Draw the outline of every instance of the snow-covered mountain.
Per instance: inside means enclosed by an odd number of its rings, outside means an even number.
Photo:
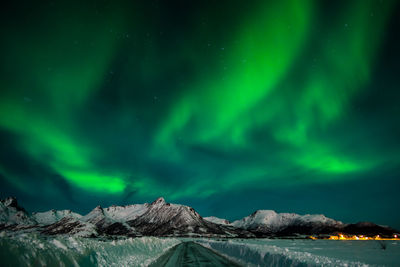
[[[209,216],[211,217],[204,217],[203,219],[216,224],[226,225],[230,225],[231,223],[231,222],[225,219],[223,219],[213,216]]]
[[[47,225],[52,224],[66,217],[70,217],[73,218],[78,219],[82,217],[82,215],[75,213],[70,210],[49,210],[51,211],[43,212],[36,212],[32,213],[32,217],[38,224]]]
[[[84,216],[68,210],[40,212],[29,215],[23,208],[19,206],[15,198],[7,198],[0,201],[0,230],[13,231],[32,231],[49,235],[69,235],[89,237],[104,236],[190,236],[213,237],[254,237],[289,236],[297,234],[326,234],[338,232],[353,234],[374,235],[378,234],[389,235],[399,231],[390,228],[370,223],[347,224],[328,218],[323,215],[301,215],[293,213],[277,213],[272,210],[259,210],[248,216],[231,223],[227,220],[216,217],[208,217],[204,218],[191,207],[183,205],[167,203],[163,198],[159,198],[152,203],[138,204],[122,206],[113,206],[106,208],[98,206]]]
[[[120,222],[124,222],[133,220],[145,213],[148,210],[149,204],[147,203],[143,204],[136,204],[124,206],[118,206],[114,205],[103,210],[104,214],[105,214],[110,218],[116,221]]]
[[[159,198],[151,203],[148,207],[147,211],[134,220],[128,222],[128,224],[135,228],[139,232],[143,233],[144,235],[167,236],[173,236],[177,235],[184,236],[194,236],[192,235],[205,236],[217,235],[222,236],[238,236],[239,234],[232,230],[208,221],[204,220],[193,208],[183,205],[166,203],[163,198]]]
[[[378,234],[382,235],[386,235],[390,236],[394,233],[398,233],[400,232],[396,230],[387,226],[383,226],[379,225],[369,222],[357,222],[359,223],[352,224],[348,224],[344,226],[343,231],[345,233],[358,235],[366,233],[368,233],[371,235],[378,235]]]
[[[97,207],[84,216],[66,217],[54,223],[44,227],[43,233],[51,235],[64,234],[83,236],[112,235],[136,236],[140,233],[138,233],[124,221],[125,217],[132,218],[132,212],[121,212],[127,209],[121,206],[121,207],[114,206],[109,208],[104,209],[98,205]],[[108,212],[113,211],[117,210],[119,212]]]
[[[236,227],[261,233],[269,234],[284,233],[288,233],[292,231],[296,231],[299,233],[310,234],[316,232],[329,232],[335,229],[339,229],[343,227],[343,223],[326,217],[323,215],[301,215],[293,213],[277,213],[272,210],[257,210],[256,212],[240,220],[235,221],[231,224]]]
[[[98,236],[98,229],[94,224],[85,222],[73,217],[65,217],[58,221],[52,224],[47,225],[39,229],[42,234],[52,235],[66,234],[70,235],[84,237],[93,237]]]
[[[19,206],[17,201],[16,198],[10,197],[7,198],[2,200],[0,200],[0,229],[3,228],[18,225],[35,225],[36,221],[28,215],[26,211],[21,207]]]
[[[139,234],[135,230],[126,223],[125,217],[136,217],[132,215],[132,211],[125,210],[125,213],[123,212],[124,208],[115,206],[105,209],[99,206],[98,206],[88,214],[82,217],[80,220],[81,221],[95,225],[98,232],[102,234],[115,235],[125,235],[130,236]],[[107,210],[110,211],[112,212],[107,212]]]

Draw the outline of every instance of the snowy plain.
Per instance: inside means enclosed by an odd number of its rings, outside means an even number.
[[[116,266],[120,267],[129,266],[147,266],[153,261],[164,253],[170,248],[181,242],[180,240],[173,238],[165,238],[165,239],[153,237],[128,238],[117,240],[106,240],[64,236],[50,237],[45,237],[35,234],[25,234],[6,236],[3,234],[0,238],[0,266]]]
[[[3,232],[0,236],[0,254],[1,266],[147,266],[171,248],[181,242],[194,241],[223,255],[245,266],[392,266],[400,266],[400,241],[385,241],[386,249],[382,249],[378,241],[350,241],[287,239],[234,239],[224,240],[220,239],[172,238],[143,237],[137,238],[126,238],[115,240],[110,240],[98,238],[85,238],[65,236],[45,237],[32,233],[27,233],[15,235],[7,235]]]
[[[383,249],[380,242],[376,241],[353,241],[347,240],[343,241],[331,240],[285,239],[235,239],[219,241],[217,240],[207,240],[203,239],[198,241],[202,245],[222,254],[246,266],[349,266],[400,266],[400,241],[383,241],[387,248]]]

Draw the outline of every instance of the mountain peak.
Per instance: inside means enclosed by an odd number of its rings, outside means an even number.
[[[229,225],[231,222],[225,219],[216,217],[214,216],[211,216],[207,217],[202,218],[205,220],[216,224]]]
[[[157,198],[155,201],[154,201],[150,204],[152,205],[162,205],[166,203],[164,198],[162,197]]]
[[[18,206],[17,199],[14,197],[8,197],[0,201],[6,206],[14,207]]]
[[[265,214],[263,215],[268,214],[273,214],[271,215],[277,214],[276,211],[272,210],[255,210],[257,211],[253,212],[254,215],[261,214]]]
[[[25,209],[19,206],[16,198],[14,197],[8,197],[6,198],[1,200],[2,203],[7,207],[12,207],[16,209],[18,211],[24,211],[25,213]]]

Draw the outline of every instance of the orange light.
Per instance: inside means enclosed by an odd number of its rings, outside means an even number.
[[[383,238],[379,235],[372,237],[367,237],[362,235],[358,236],[357,235],[349,236],[342,234],[337,235],[339,236],[330,236],[329,239],[332,240],[400,240],[400,238],[397,237],[395,234],[393,238]]]
[[[337,235],[333,235],[329,236],[328,240],[395,240],[400,241],[400,239],[398,235],[397,234],[390,238],[381,237],[380,235],[377,235],[373,237],[370,237],[362,235],[356,236],[358,235],[348,235],[340,233]],[[318,237],[313,236],[309,236],[310,239],[318,239]],[[327,239],[325,238],[320,238],[323,239]]]

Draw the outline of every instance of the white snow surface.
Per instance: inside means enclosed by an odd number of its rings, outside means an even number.
[[[136,204],[124,206],[116,206],[114,205],[103,209],[102,207],[98,206],[86,215],[81,218],[82,221],[90,222],[95,224],[102,220],[107,220],[111,222],[119,222],[124,223],[128,221],[133,220],[142,215],[149,209],[150,204],[144,203],[146,204]]]
[[[145,203],[146,204],[136,204],[124,206],[116,206],[114,205],[110,207],[103,209],[105,215],[114,220],[118,222],[125,222],[136,219],[138,217],[145,213],[148,209],[149,204]]]
[[[233,239],[224,241],[220,241],[209,239],[197,240],[197,242],[246,266],[344,266],[348,267],[355,266],[399,266],[400,245],[400,241],[386,241],[387,248],[383,251],[379,242],[371,241],[346,241],[324,240],[305,240],[297,239],[293,240],[277,239],[248,239],[244,240],[238,239]]]
[[[86,215],[80,218],[80,221],[88,223],[95,225],[99,224],[103,226],[103,227],[108,226],[116,222],[122,223],[125,227],[127,229],[133,232],[136,231],[132,227],[127,224],[128,221],[135,219],[147,211],[148,207],[148,203],[144,204],[140,204],[125,206],[112,206],[104,209],[98,206]]]
[[[272,210],[259,210],[254,213],[242,219],[234,221],[232,224],[233,226],[241,228],[248,229],[256,228],[260,226],[265,226],[273,230],[278,230],[290,225],[296,222],[296,224],[319,223],[327,225],[333,225],[342,224],[342,222],[338,221],[328,218],[323,215],[311,215],[309,214],[305,215],[301,215],[294,213],[278,213]]]
[[[54,238],[45,238],[41,236],[33,234],[25,234],[10,236],[5,236],[4,233],[0,237],[0,257],[1,261],[4,266],[114,266],[118,267],[131,266],[147,266],[170,248],[181,242],[180,240],[172,238],[164,239],[153,237],[130,238],[118,240],[106,240],[59,236]]]
[[[12,206],[14,201],[17,201],[13,198],[7,198],[0,201],[0,224],[3,223],[7,225],[11,225],[15,224],[22,225],[33,225],[37,224],[42,225],[49,225],[57,222],[65,218],[72,218],[81,222],[90,222],[91,224],[95,224],[101,221],[106,224],[110,224],[116,222],[126,223],[128,221],[133,220],[142,215],[149,209],[150,204],[147,203],[143,204],[137,204],[122,206],[118,206],[114,205],[104,209],[99,206],[94,209],[84,216],[81,215],[70,210],[51,210],[44,212],[34,212],[30,215],[24,211]],[[160,205],[165,202],[163,198],[160,198],[156,204]]]
[[[52,224],[66,217],[70,217],[72,218],[79,219],[83,216],[70,210],[49,210],[51,211],[32,213],[32,217],[38,224],[47,225]]]
[[[220,218],[213,216],[209,216],[211,217],[203,217],[203,219],[216,224],[227,225],[231,224],[230,223],[228,220]]]
[[[147,266],[169,249],[183,241],[194,241],[240,263],[244,266],[345,266],[398,266],[398,257],[400,253],[400,241],[385,241],[387,249],[383,250],[379,243],[374,241],[352,241],[285,239],[227,239],[229,240],[197,238],[165,238],[147,237],[110,240],[98,238],[91,239],[67,236],[47,237],[32,233],[13,234],[2,231],[0,235],[0,258],[3,265],[8,266]]]

